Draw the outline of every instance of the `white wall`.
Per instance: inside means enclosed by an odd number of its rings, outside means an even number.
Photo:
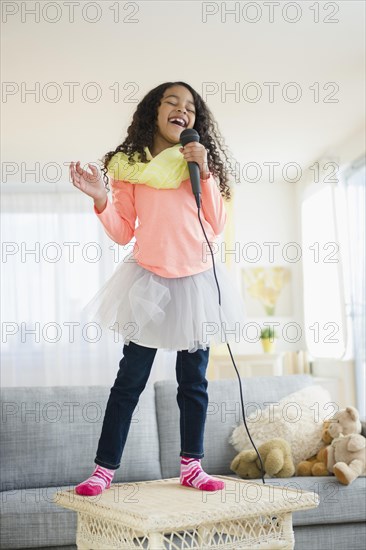
[[[120,1],[120,23],[113,23],[112,1],[99,2],[100,20],[93,24],[82,18],[82,11],[90,2],[81,1],[75,9],[74,22],[69,21],[68,8],[59,1],[59,22],[51,23],[46,21],[57,15],[50,7],[36,24],[33,16],[20,11],[4,19],[2,30],[2,78],[15,93],[5,96],[2,106],[4,141],[2,145],[3,160],[34,162],[67,161],[74,159],[94,161],[121,142],[137,102],[153,86],[168,80],[185,80],[205,96],[226,141],[241,165],[249,161],[297,162],[305,167],[327,147],[339,142],[361,125],[363,113],[364,20],[365,4],[357,1],[339,2],[340,12],[333,16],[335,23],[323,21],[332,12],[323,10],[317,24],[308,3],[298,3],[302,13],[297,23],[286,22],[283,15],[276,10],[273,23],[269,21],[268,7],[262,6],[262,15],[256,23],[247,22],[243,15],[243,2],[213,3],[220,11],[204,20],[205,2],[131,2],[139,10],[128,18],[136,23],[123,21],[133,10]],[[301,98],[294,104],[282,96],[288,82],[295,82],[300,89]],[[101,99],[92,103],[81,92],[94,81],[101,92]],[[61,95],[57,101],[47,100],[47,87],[53,81]],[[245,86],[253,81],[262,97],[256,102],[249,101],[254,88],[245,93]],[[74,103],[68,99],[68,82],[76,82]],[[235,6],[242,7],[236,19],[223,12]],[[269,82],[276,83],[274,101],[268,99]],[[320,98],[316,103],[311,86],[319,82]],[[37,99],[24,91],[38,87],[42,91]],[[334,97],[335,103],[324,102],[335,86],[339,88]],[[9,3],[13,4],[32,9],[37,2]],[[118,103],[110,87],[119,83]],[[67,186],[68,170],[64,168],[62,182]],[[84,12],[91,19],[96,15],[92,8]],[[235,88],[239,95],[227,93]],[[49,88],[50,97],[57,89]],[[254,13],[248,13],[248,18],[254,19]]]

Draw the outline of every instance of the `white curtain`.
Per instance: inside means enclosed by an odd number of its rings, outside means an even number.
[[[366,385],[366,365],[365,340],[366,336],[365,307],[365,225],[366,211],[365,213],[366,197],[365,189],[366,185],[366,171],[365,156],[353,163],[340,179],[340,184],[345,202],[345,207],[347,215],[347,238],[349,254],[348,273],[350,292],[350,301],[349,314],[352,330],[352,349],[355,366],[356,389],[357,407],[361,416],[366,417],[365,389]]]
[[[112,385],[123,353],[123,341],[115,337],[113,331],[107,330],[98,335],[93,326],[88,329],[81,321],[81,310],[112,273],[119,262],[132,251],[132,246],[122,247],[111,241],[105,233],[102,225],[94,213],[92,199],[70,186],[72,190],[49,189],[50,185],[34,186],[19,185],[2,191],[2,209],[1,224],[2,236],[1,291],[2,349],[1,386],[95,385],[99,384]],[[165,378],[175,378],[175,353],[158,350],[149,383]]]

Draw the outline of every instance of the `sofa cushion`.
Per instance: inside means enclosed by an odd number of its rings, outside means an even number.
[[[2,408],[2,419],[0,445],[0,459],[1,491],[38,487],[45,487],[79,483],[90,476],[95,466],[94,460],[101,431],[104,414],[110,391],[110,386],[57,386],[53,387],[27,387],[3,388],[1,392]],[[114,477],[114,481],[131,481],[157,479],[161,478],[158,435],[155,407],[155,393],[153,387],[146,387],[134,412],[120,467]]]
[[[290,491],[311,491],[319,495],[319,504],[316,508],[295,512],[293,514],[293,525],[319,525],[349,523],[354,523],[365,521],[366,509],[366,501],[365,497],[366,487],[366,477],[358,477],[351,485],[345,486],[338,482],[334,476],[324,476],[322,477],[307,477],[273,478],[265,478],[266,484],[276,487],[283,487],[284,495],[289,498],[296,501],[296,496]],[[236,474],[230,475],[229,477],[239,478]],[[260,479],[255,482],[262,483]]]
[[[63,508],[52,502],[53,494],[59,490],[68,490],[73,488],[72,485],[55,487],[17,490],[3,492],[1,500],[1,537],[0,548],[5,550],[19,548],[37,548],[67,545],[75,544],[76,538],[77,512]]]
[[[366,526],[365,522],[359,522],[357,523],[324,525],[318,525],[310,527],[294,526],[295,546],[296,550],[323,550],[365,550]]]
[[[208,385],[209,403],[205,430],[204,445],[204,456],[201,462],[208,474],[231,474],[230,463],[237,453],[229,442],[229,438],[233,430],[242,418],[239,383],[237,379],[210,380]],[[162,477],[167,478],[179,476],[180,466],[180,456],[179,410],[176,398],[177,392],[177,382],[170,380],[155,382],[156,406],[159,434]],[[276,403],[287,395],[314,383],[314,378],[309,375],[285,375],[287,376],[241,378],[245,414],[247,416],[253,411],[253,407],[264,408],[264,404],[269,402]]]
[[[294,525],[314,525],[325,524],[361,522],[365,521],[366,513],[366,477],[357,478],[350,486],[344,486],[337,481],[333,475],[329,477],[298,477],[286,480],[287,483],[297,483],[292,487],[312,491],[319,493],[320,503],[318,507],[304,512],[297,512],[293,514],[293,521]]]
[[[287,489],[298,491],[302,490],[314,492],[319,495],[319,503],[318,507],[302,511],[297,511],[293,513],[293,525],[296,526],[335,524],[359,522],[364,522],[366,514],[366,477],[358,477],[351,485],[345,486],[339,483],[334,476],[320,477],[294,477],[288,478],[265,478],[265,484],[283,488],[284,493],[287,497]],[[296,494],[288,493],[288,499],[296,500]],[[229,477],[238,478],[237,474],[229,474]],[[255,480],[255,482],[262,484],[262,480]]]

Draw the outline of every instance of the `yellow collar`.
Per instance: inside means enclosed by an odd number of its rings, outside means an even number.
[[[159,189],[163,189],[178,188],[183,180],[189,179],[189,173],[188,164],[179,150],[181,144],[179,143],[162,151],[153,158],[148,147],[144,147],[148,161],[147,163],[140,162],[138,152],[133,155],[134,164],[129,164],[127,154],[120,152],[116,153],[111,159],[108,165],[108,173],[114,180],[127,181],[133,184],[142,184]]]

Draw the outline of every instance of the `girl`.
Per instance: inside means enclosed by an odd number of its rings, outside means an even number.
[[[227,157],[210,110],[197,92],[185,82],[167,82],[151,90],[138,105],[123,143],[103,157],[103,182],[96,168],[89,164],[91,173],[82,169],[79,162],[70,164],[70,173],[74,186],[94,199],[94,211],[112,240],[124,246],[136,237],[131,257],[119,264],[115,271],[84,309],[105,328],[113,327],[124,336],[123,358],[108,400],[95,460],[96,467],[90,478],[75,487],[79,495],[97,495],[110,486],[115,470],[119,468],[134,409],[145,386],[158,348],[177,351],[176,374],[178,384],[177,399],[180,411],[180,484],[202,490],[213,491],[225,488],[223,482],[206,474],[201,467],[201,459],[204,455],[203,442],[208,401],[206,372],[211,341],[222,343],[239,334],[245,321],[241,298],[225,269],[214,261],[221,294],[220,307],[210,252],[198,218],[198,210],[191,188],[187,161],[197,162],[200,170],[201,184],[201,220],[211,247],[224,228],[227,217],[222,196],[231,199],[222,153]],[[200,136],[200,142],[192,142],[184,147],[180,147],[180,135],[184,128],[194,128]],[[111,183],[112,201],[106,196]],[[214,176],[220,181],[218,188]]]

